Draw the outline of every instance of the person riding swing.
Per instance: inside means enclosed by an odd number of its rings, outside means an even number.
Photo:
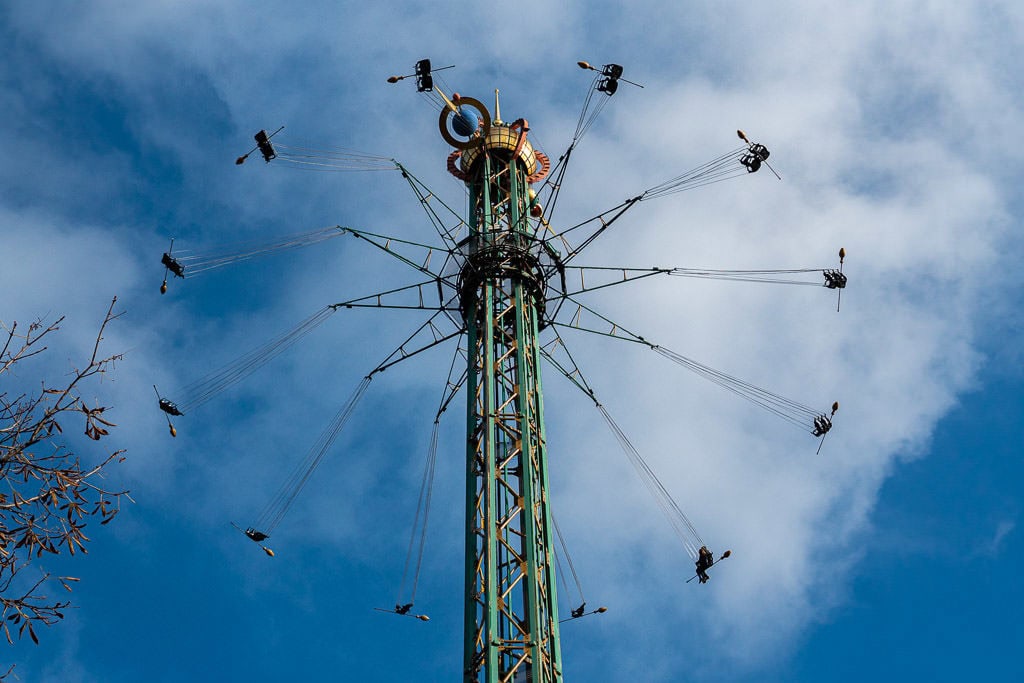
[[[270,537],[267,534],[257,530],[252,527],[248,527],[244,532],[245,535],[253,541],[258,543]]]
[[[706,583],[710,578],[706,571],[714,564],[714,560],[712,552],[705,547],[707,546],[701,546],[698,552],[698,558],[696,562],[696,572],[700,583]]]

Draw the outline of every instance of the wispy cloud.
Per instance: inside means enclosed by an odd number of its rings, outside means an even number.
[[[987,539],[980,549],[981,554],[991,558],[995,558],[999,556],[1003,548],[1005,539],[1016,529],[1016,522],[1013,520],[1002,520],[996,526],[994,533],[991,538]]]

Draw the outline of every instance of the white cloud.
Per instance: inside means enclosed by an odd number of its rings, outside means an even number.
[[[1001,520],[996,526],[994,533],[981,550],[984,555],[994,558],[1000,554],[1005,540],[1016,528],[1016,522],[1013,520]]]

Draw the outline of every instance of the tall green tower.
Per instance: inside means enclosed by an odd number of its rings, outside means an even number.
[[[454,104],[441,112],[441,135],[457,149],[449,156],[448,171],[466,183],[469,195],[468,237],[461,242],[460,301],[467,332],[467,495],[464,682],[482,683],[548,683],[562,680],[552,526],[549,493],[538,336],[542,322],[546,288],[543,247],[535,232],[542,213],[529,186],[545,177],[550,161],[527,141],[527,121],[502,122],[496,105],[494,120],[479,100],[453,97]],[[465,139],[454,138],[449,127]]]

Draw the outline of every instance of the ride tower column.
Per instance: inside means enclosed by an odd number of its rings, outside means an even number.
[[[542,248],[532,219],[541,216],[530,184],[545,177],[550,161],[527,141],[528,124],[523,119],[507,124],[491,117],[479,100],[455,97],[440,117],[442,137],[458,149],[449,157],[448,170],[465,182],[469,191],[469,236],[460,243],[461,267],[459,282],[462,312],[467,330],[467,494],[464,683],[550,683],[562,681],[552,523],[549,501],[538,336],[543,320],[546,281],[541,263]],[[457,140],[448,129],[450,114],[452,128],[468,140]]]

